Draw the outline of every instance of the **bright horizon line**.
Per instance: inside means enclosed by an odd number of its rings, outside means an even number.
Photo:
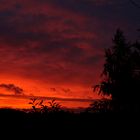
[[[91,102],[97,100],[101,100],[105,98],[97,99],[90,99],[86,98],[88,99],[78,98],[67,98],[55,97],[41,96],[27,95],[8,95],[1,93],[0,92],[0,97],[6,97],[17,98],[28,99],[33,98],[42,99],[47,100],[45,99],[51,100],[56,99],[54,100],[63,101],[72,101],[87,102]]]

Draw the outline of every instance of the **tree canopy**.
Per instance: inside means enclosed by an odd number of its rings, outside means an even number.
[[[123,32],[119,29],[118,28],[112,40],[113,44],[111,48],[105,49],[105,62],[102,74],[101,73],[102,79],[100,83],[100,84],[95,86],[93,90],[99,90],[98,94],[107,95],[111,95],[112,99],[113,102],[117,102],[118,104],[129,105],[129,108],[133,106],[139,106],[138,99],[140,91],[139,86],[140,88],[140,43],[137,41],[133,43],[128,42],[125,38]]]

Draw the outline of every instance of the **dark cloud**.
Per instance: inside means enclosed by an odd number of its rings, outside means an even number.
[[[19,87],[14,85],[15,84],[0,84],[0,88],[3,88],[7,90],[8,91],[16,93],[14,94],[17,95],[23,95],[24,92],[22,88]]]
[[[62,91],[67,94],[71,93],[72,92],[71,89],[67,88],[68,89],[62,88]]]
[[[67,88],[59,88],[61,89],[55,88],[50,88],[50,91],[60,93],[64,94],[62,93],[72,93],[71,89]]]
[[[56,92],[57,91],[56,88],[51,88],[49,89],[53,92]]]

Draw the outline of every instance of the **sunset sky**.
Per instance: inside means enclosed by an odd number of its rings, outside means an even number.
[[[90,99],[102,98],[93,92],[91,87],[100,81],[100,75],[103,67],[104,59],[104,49],[111,46],[111,40],[116,29],[119,28],[123,29],[128,39],[134,39],[138,38],[138,34],[137,30],[140,26],[140,10],[136,7],[128,0],[0,0],[0,107],[24,107],[28,104],[16,95],[19,94],[23,97],[29,95],[48,97],[52,97],[76,99]],[[140,0],[133,0],[139,4],[140,4]],[[16,89],[23,89],[21,93]],[[84,106],[84,102],[83,105],[79,104],[76,106]],[[13,84],[10,87],[9,84]]]

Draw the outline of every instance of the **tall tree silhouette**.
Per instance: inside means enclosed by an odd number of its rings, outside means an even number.
[[[112,96],[112,100],[113,102],[118,104],[119,106],[124,108],[124,106],[128,108],[132,107],[135,103],[136,100],[134,99],[137,97],[138,93],[139,81],[140,77],[137,75],[140,75],[139,73],[137,73],[140,69],[139,65],[140,63],[138,62],[140,59],[140,53],[139,48],[140,44],[137,42],[133,44],[131,44],[128,42],[126,40],[124,36],[122,31],[119,29],[117,29],[116,33],[112,41],[113,41],[113,46],[110,48],[105,50],[105,62],[103,72],[101,76],[103,77],[103,79],[100,84],[95,86],[94,89],[94,90],[98,89],[99,90],[99,94],[107,95],[111,95]],[[135,90],[137,89],[138,91]]]

